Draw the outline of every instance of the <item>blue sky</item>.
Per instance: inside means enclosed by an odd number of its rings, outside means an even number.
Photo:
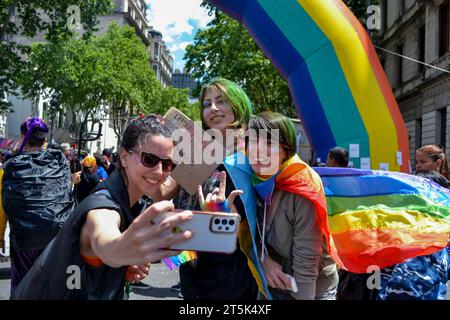
[[[184,61],[182,60],[186,46],[192,42],[196,33],[199,28],[205,28],[207,24],[211,19],[207,14],[206,10],[200,7],[202,0],[146,0],[147,6],[147,17],[151,26],[162,33],[165,42],[174,58],[174,69],[180,69],[181,71],[184,66]]]

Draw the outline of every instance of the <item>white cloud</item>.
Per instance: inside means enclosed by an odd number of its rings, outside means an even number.
[[[163,34],[163,40],[170,45],[177,42],[183,34],[193,37],[193,33],[195,26],[191,24],[193,23],[200,28],[204,28],[211,19],[204,8],[200,7],[202,0],[146,0],[147,4],[151,7],[148,11],[148,19],[151,26]]]
[[[184,41],[184,42],[175,43],[170,46],[169,49],[172,53],[176,51],[182,50],[180,51],[185,51],[186,47],[190,44],[192,43],[188,41]]]

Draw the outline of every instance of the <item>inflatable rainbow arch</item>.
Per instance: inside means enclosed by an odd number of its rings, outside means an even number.
[[[341,0],[208,0],[214,5],[238,21],[243,23],[257,43],[287,81],[300,118],[317,157],[324,161],[330,148],[340,146],[351,150],[351,160],[354,168],[376,169],[409,172],[409,151],[407,130],[387,79],[368,34],[356,18]]]

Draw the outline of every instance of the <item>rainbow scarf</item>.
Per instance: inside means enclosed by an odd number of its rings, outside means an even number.
[[[280,171],[277,172],[277,173],[269,178],[265,178],[261,177],[254,173],[252,177],[252,183],[259,197],[266,205],[270,205],[274,189],[275,189],[275,180]]]
[[[166,258],[162,260],[165,264],[170,270],[174,270],[180,266],[182,264],[197,258],[197,255],[195,251],[182,251],[179,255]]]
[[[326,200],[323,187],[322,182],[318,174],[295,154],[282,165],[278,173],[274,177],[275,189],[278,190],[298,195],[312,202],[320,228],[326,240],[328,250],[332,257],[336,257],[336,252],[331,250],[330,241],[330,235],[328,223]],[[265,183],[267,183],[273,179],[268,179]]]
[[[352,169],[348,168],[314,168],[320,175],[324,185],[328,208],[330,230],[332,238],[332,245],[339,255],[336,261],[340,267],[356,273],[367,273],[369,266],[377,266],[381,268],[391,266],[417,256],[427,255],[438,251],[446,247],[450,233],[450,191],[424,178],[401,173]]]

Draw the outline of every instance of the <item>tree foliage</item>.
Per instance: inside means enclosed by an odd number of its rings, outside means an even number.
[[[105,34],[84,39],[73,38],[55,43],[35,44],[32,48],[27,67],[19,80],[23,97],[32,100],[41,96],[47,98],[56,93],[59,105],[65,110],[73,113],[82,112],[85,118],[89,117],[93,118],[100,112],[107,114],[113,119],[115,132],[120,137],[128,119],[141,113],[164,113],[170,106],[175,106],[185,111],[189,109],[187,90],[180,90],[172,88],[164,89],[157,80],[149,61],[148,51],[140,39],[136,36],[134,28],[127,26],[120,27],[113,23]]]
[[[14,94],[19,86],[18,82],[18,78],[25,67],[28,55],[31,51],[30,46],[15,42],[15,36],[32,37],[38,34],[43,34],[46,40],[53,43],[61,42],[71,38],[74,34],[74,30],[70,30],[67,26],[70,16],[66,9],[74,5],[80,7],[80,21],[84,31],[83,37],[87,40],[96,30],[97,16],[101,14],[105,14],[111,11],[114,3],[110,0],[1,0],[0,5],[0,92],[2,97],[3,92]],[[7,102],[0,98],[0,111],[6,111],[7,107]]]

